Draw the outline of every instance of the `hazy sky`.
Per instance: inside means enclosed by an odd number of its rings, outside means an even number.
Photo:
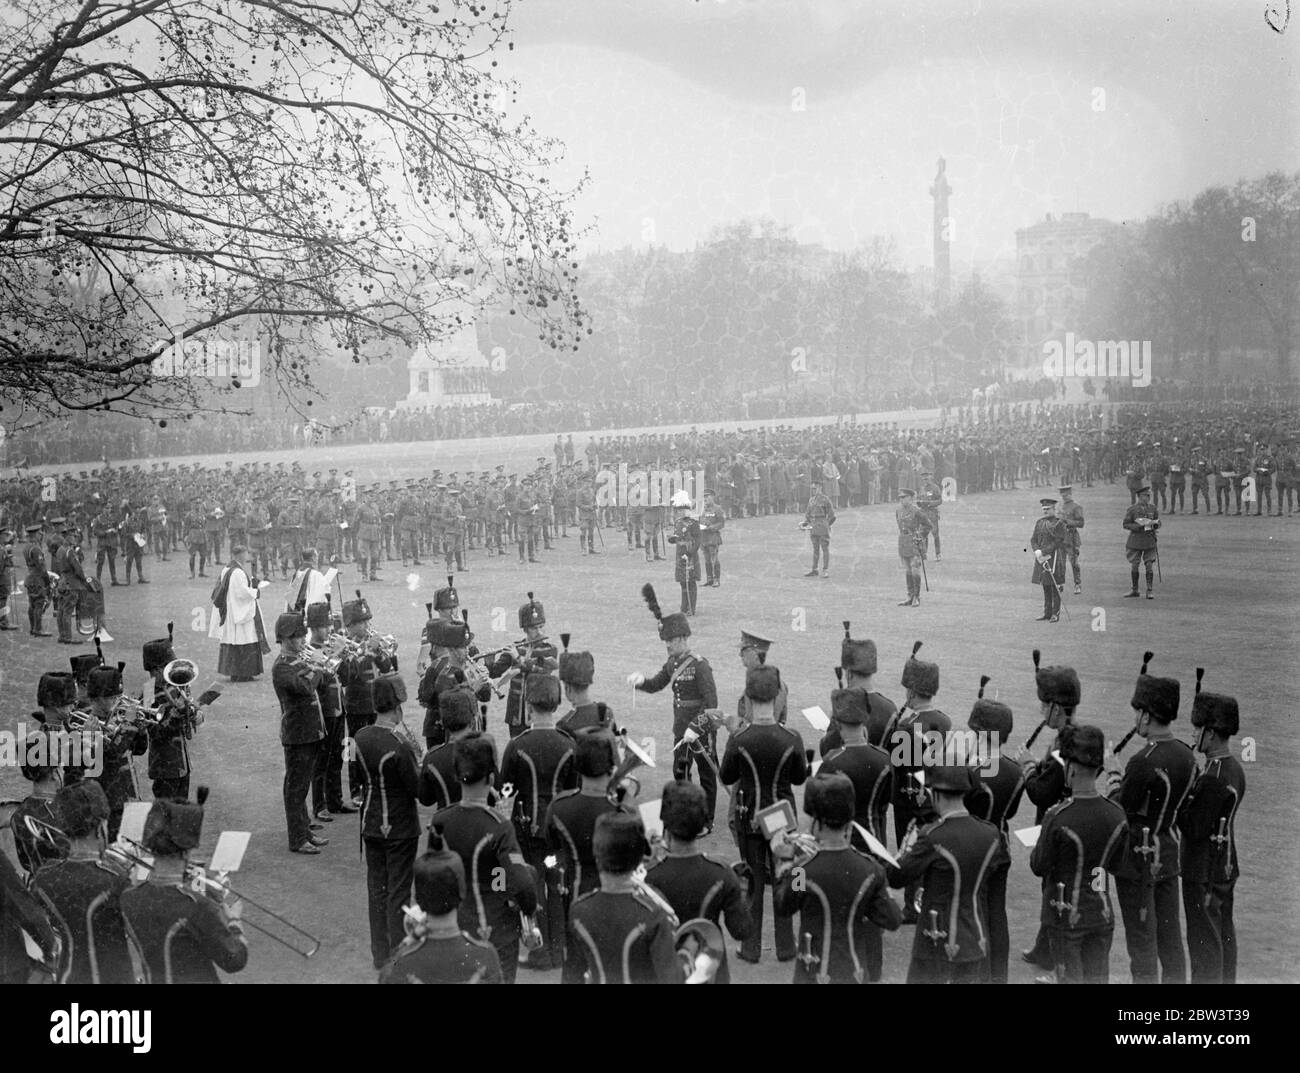
[[[1091,3],[1021,0],[521,0],[515,15],[515,49],[501,67],[520,81],[519,107],[570,148],[564,174],[592,173],[579,215],[597,224],[586,247],[607,249],[652,241],[676,249],[691,248],[715,223],[764,213],[792,226],[797,238],[849,249],[873,234],[893,234],[907,264],[930,263],[930,187],[938,156],[946,156],[955,223],[954,266],[1010,255],[1016,230],[1051,212],[1082,211],[1116,220],[1140,218],[1162,203],[1193,195],[1206,186],[1278,170],[1299,171],[1300,4],[1285,35],[1264,24],[1265,0],[1103,0]]]

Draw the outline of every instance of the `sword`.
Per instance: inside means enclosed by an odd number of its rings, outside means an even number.
[[[1157,572],[1158,578],[1162,584],[1163,582],[1158,547],[1155,551],[1155,556],[1157,567]]]

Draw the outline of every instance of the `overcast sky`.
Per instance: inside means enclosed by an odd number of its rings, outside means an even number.
[[[1191,196],[1206,186],[1277,170],[1300,171],[1296,134],[1300,131],[1300,9],[1281,36],[1264,23],[1265,0],[1099,0],[869,0],[521,0],[515,15],[515,49],[502,68],[520,81],[519,103],[541,132],[560,137],[570,148],[566,174],[592,173],[579,212],[597,225],[586,246],[608,249],[652,241],[678,250],[692,247],[718,222],[764,213],[792,226],[797,238],[849,249],[874,234],[893,234],[908,265],[930,263],[930,186],[938,156],[946,156],[955,223],[954,266],[1010,255],[1016,230],[1051,212],[1081,211],[1116,220],[1140,218],[1162,203]]]

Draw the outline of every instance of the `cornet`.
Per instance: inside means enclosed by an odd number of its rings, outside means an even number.
[[[380,635],[368,626],[365,642],[377,655],[391,660],[396,657],[399,645],[394,635]]]
[[[309,646],[305,646],[297,655],[295,662],[305,665],[310,671],[319,671],[325,674],[335,675],[345,656],[330,657],[324,650]]]

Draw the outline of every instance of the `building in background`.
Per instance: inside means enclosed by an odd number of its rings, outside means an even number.
[[[1087,212],[1068,212],[1057,217],[1048,213],[1043,221],[1017,231],[1016,318],[1022,342],[1022,370],[1041,376],[1044,342],[1062,338],[1065,332],[1075,330],[1086,294],[1083,260],[1092,249],[1115,232],[1119,225],[1107,220],[1091,218]]]

